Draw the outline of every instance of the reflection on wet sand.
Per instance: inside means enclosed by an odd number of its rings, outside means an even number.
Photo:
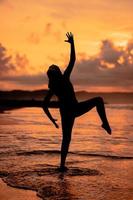
[[[47,199],[47,200],[51,199],[66,200],[64,199],[68,200],[77,199],[76,197],[77,192],[76,191],[74,192],[71,191],[71,185],[69,181],[62,172],[61,174],[58,175],[60,176],[58,176],[56,181],[46,182],[41,189],[40,188],[37,194],[38,196],[43,198],[44,200]]]
[[[80,181],[80,177],[98,176],[103,175],[98,170],[85,168],[72,167],[66,172],[59,172],[58,168],[52,167],[48,167],[50,168],[45,167],[45,168],[38,169],[38,170],[13,173],[10,173],[5,179],[4,177],[5,182],[9,184],[11,186],[19,188],[36,190],[37,191],[37,195],[42,198],[47,200],[52,199],[56,199],[63,200],[67,199],[68,200],[74,200],[81,196],[75,182],[72,177],[74,177]]]

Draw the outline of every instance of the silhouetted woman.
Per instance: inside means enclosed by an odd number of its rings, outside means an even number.
[[[103,99],[100,97],[96,97],[82,102],[78,102],[76,98],[72,84],[70,81],[70,75],[74,66],[75,60],[75,50],[74,41],[72,33],[67,33],[66,35],[68,39],[64,41],[70,43],[71,46],[70,59],[69,63],[63,74],[61,72],[58,66],[54,65],[51,65],[48,70],[47,73],[49,80],[49,86],[48,84],[49,89],[47,94],[44,100],[44,104],[43,108],[49,119],[52,121],[56,128],[58,128],[58,124],[56,123],[56,119],[53,118],[48,109],[48,105],[52,96],[52,95],[56,95],[58,97],[59,101],[59,106],[61,117],[63,137],[62,140],[61,152],[61,156],[60,171],[64,171],[67,169],[65,166],[66,157],[68,152],[69,146],[71,139],[71,135],[74,122],[75,118],[80,116],[87,112],[93,108],[96,107],[98,113],[102,122],[102,126],[107,132],[107,133],[111,134],[111,129],[108,122],[105,111]]]

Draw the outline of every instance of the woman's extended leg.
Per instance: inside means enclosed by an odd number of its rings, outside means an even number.
[[[94,98],[93,98],[89,100],[83,102],[79,102],[76,107],[75,112],[76,117],[80,116],[87,112],[93,108],[96,107],[98,113],[102,122],[102,126],[110,135],[111,133],[111,129],[108,122],[106,115],[104,104],[103,99],[100,97],[96,97]]]
[[[72,128],[74,123],[74,118],[70,117],[72,116],[67,117],[69,116],[61,116],[62,123],[62,127],[63,135],[61,149],[61,158],[60,169],[61,171],[65,171],[66,167],[65,168],[65,163],[69,147],[71,139]]]

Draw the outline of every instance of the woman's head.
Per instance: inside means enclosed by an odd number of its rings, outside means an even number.
[[[53,64],[53,65],[50,66],[47,72],[48,77],[53,79],[60,78],[62,75],[61,71],[59,67]]]

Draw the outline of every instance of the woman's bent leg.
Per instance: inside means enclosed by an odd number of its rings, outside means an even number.
[[[76,117],[80,116],[87,112],[93,108],[96,107],[97,111],[102,122],[102,126],[110,135],[111,133],[111,129],[108,122],[106,115],[104,104],[103,99],[100,97],[96,97],[94,98],[93,98],[89,100],[82,102],[78,103],[77,107],[76,108],[76,112],[75,110]]]
[[[63,171],[66,169],[65,164],[66,159],[70,143],[71,139],[72,128],[74,123],[74,118],[73,118],[70,116],[69,118],[64,116],[62,116],[62,126],[63,136],[61,148],[61,157],[60,170]]]

